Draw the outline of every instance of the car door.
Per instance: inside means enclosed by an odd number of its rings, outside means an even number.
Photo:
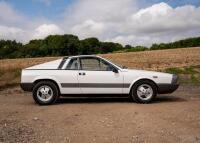
[[[114,66],[102,59],[97,57],[83,57],[79,58],[79,63],[80,67],[78,76],[79,86],[83,94],[120,94],[122,93],[123,85],[123,76],[122,72],[118,71]]]
[[[81,91],[79,87],[78,78],[78,63],[77,58],[73,58],[68,60],[70,61],[68,62],[66,62],[63,66],[62,70],[58,70],[58,73],[57,73],[59,77],[59,80],[61,84],[61,93],[64,94],[80,94],[81,92]]]

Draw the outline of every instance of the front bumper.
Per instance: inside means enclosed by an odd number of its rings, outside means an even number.
[[[21,83],[20,86],[24,91],[32,91],[33,87],[33,83]]]
[[[165,94],[174,92],[179,86],[179,82],[178,81],[179,77],[177,75],[173,74],[172,76],[172,80],[170,84],[158,84],[158,93],[161,94]]]
[[[165,94],[174,92],[179,86],[179,84],[158,84],[158,93],[161,94]]]

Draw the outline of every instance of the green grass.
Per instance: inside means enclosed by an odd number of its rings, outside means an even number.
[[[179,68],[169,68],[165,70],[167,73],[176,74],[182,74],[183,72],[183,70]]]
[[[195,66],[189,66],[191,67],[177,68],[170,68],[166,69],[166,72],[174,74],[194,74],[199,73],[195,70]]]
[[[192,83],[197,84],[199,84],[200,82],[200,77],[195,75],[192,75],[191,78]]]
[[[200,85],[200,65],[194,65],[196,66],[192,66],[180,68],[169,68],[165,70],[165,72],[173,74],[175,74],[179,75],[180,79],[180,83],[185,84],[187,84]]]

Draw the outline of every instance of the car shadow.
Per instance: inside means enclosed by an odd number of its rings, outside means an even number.
[[[157,96],[152,103],[158,103],[173,102],[184,102],[188,100],[185,99],[180,97],[168,95],[160,95],[162,96]]]
[[[125,102],[128,103],[132,101],[129,98],[125,97],[61,97],[63,98],[59,98],[56,103],[57,104],[73,103],[121,103]]]
[[[128,97],[62,97],[58,99],[56,103],[57,104],[75,103],[135,103]],[[183,102],[187,101],[186,99],[179,97],[167,95],[160,95],[162,96],[157,96],[151,104],[161,103],[172,102]]]

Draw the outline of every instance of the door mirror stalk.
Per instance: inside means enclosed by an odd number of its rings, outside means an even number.
[[[113,69],[112,71],[115,73],[118,73],[118,69],[114,68]]]

